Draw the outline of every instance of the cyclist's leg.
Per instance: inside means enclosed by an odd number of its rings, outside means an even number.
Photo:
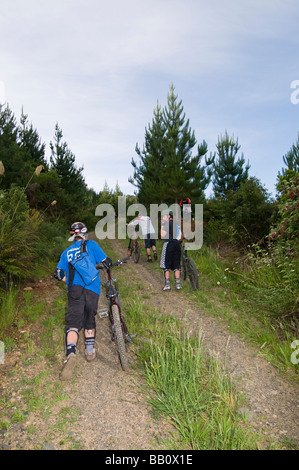
[[[166,291],[171,289],[170,284],[170,273],[169,269],[165,269],[164,272],[164,277],[165,283],[163,289],[163,291]]]
[[[89,290],[85,290],[85,316],[84,320],[85,338],[85,356],[87,361],[91,361],[95,359],[96,355],[95,350],[95,346],[96,326],[95,317],[97,313],[97,308],[98,304],[99,296],[98,294],[94,292]]]
[[[180,279],[181,275],[180,265],[181,257],[181,251],[179,242],[175,241],[173,241],[171,245],[171,268],[174,272],[176,287],[178,290],[181,289]]]
[[[132,239],[130,239],[127,251],[127,253],[130,257],[132,253]]]
[[[147,260],[148,262],[152,262],[151,253],[151,249],[150,251],[151,246],[150,239],[150,234],[147,234],[145,238],[144,239],[144,244],[147,254],[148,259]]]
[[[154,255],[154,259],[157,260],[157,256],[156,241],[154,238],[151,238],[150,241],[151,247]]]

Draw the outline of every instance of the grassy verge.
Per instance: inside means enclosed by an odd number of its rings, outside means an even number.
[[[257,349],[257,351],[290,380],[298,382],[299,365],[294,347],[295,342],[298,338],[298,317],[287,314],[298,309],[299,295],[299,259],[291,260],[286,256],[276,252],[272,258],[264,253],[255,257],[252,252],[242,259],[235,253],[229,258],[221,259],[215,251],[204,246],[201,250],[190,251],[189,254],[194,260],[199,271],[200,287],[196,292],[190,290],[190,284],[188,280],[182,283],[184,292],[188,294],[200,308],[203,314],[216,317],[230,328],[232,332],[239,335]],[[147,267],[162,273],[156,262]],[[158,253],[161,252],[161,241],[157,240]],[[127,246],[127,240],[122,240],[123,247]],[[145,250],[141,253],[145,260]]]
[[[266,442],[250,425],[243,396],[238,393],[219,362],[207,354],[203,349],[200,337],[188,336],[182,324],[175,317],[163,315],[151,305],[149,296],[143,293],[144,287],[141,280],[137,284],[130,275],[129,277],[125,267],[116,272],[123,305],[130,331],[137,334],[133,348],[134,352],[139,359],[142,374],[146,384],[143,390],[155,413],[169,420],[177,431],[171,441],[165,442],[166,449],[187,449],[202,450],[206,449],[223,450],[258,449],[276,445]],[[103,248],[114,260],[118,255],[103,244]]]
[[[232,331],[240,335],[256,347],[260,354],[264,356],[269,362],[282,372],[291,380],[298,381],[299,366],[292,360],[292,344],[296,339],[298,332],[296,320],[291,319],[283,314],[285,308],[288,308],[291,296],[288,292],[288,283],[283,284],[278,267],[273,264],[252,262],[244,264],[238,258],[231,263],[220,260],[214,251],[203,248],[198,252],[190,254],[195,260],[200,276],[200,290],[194,294],[194,299],[207,314],[216,316],[226,321]],[[292,292],[293,300],[296,301],[296,292]]]
[[[143,373],[147,386],[144,392],[156,413],[169,419],[178,432],[178,436],[172,441],[164,444],[171,449],[217,450],[240,449],[259,449],[259,438],[248,425],[246,413],[241,412],[245,409],[243,399],[237,392],[218,362],[209,357],[204,353],[201,342],[201,338],[189,337],[177,320],[172,317],[163,316],[158,312],[149,307],[145,308],[140,297],[136,295],[134,299],[130,299],[127,305],[130,328],[140,334],[141,340],[137,341],[136,353],[143,365]]]

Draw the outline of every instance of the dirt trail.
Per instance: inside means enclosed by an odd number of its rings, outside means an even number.
[[[77,367],[74,380],[62,386],[68,397],[67,401],[57,405],[57,409],[62,406],[68,406],[79,411],[76,419],[69,427],[67,449],[70,441],[80,444],[80,448],[87,450],[141,450],[146,449],[155,450],[163,447],[161,441],[175,431],[170,423],[161,419],[156,420],[141,390],[142,381],[134,366],[134,356],[130,355],[131,373],[124,373],[121,369],[114,345],[110,339],[108,320],[98,318],[96,343],[97,357],[93,363],[87,364],[84,357],[84,346],[82,337],[79,342]],[[247,413],[250,424],[275,439],[287,438],[299,445],[298,420],[299,416],[298,387],[283,380],[271,365],[237,337],[233,335],[215,320],[204,316],[191,300],[187,300],[183,290],[179,291],[162,292],[162,278],[155,270],[149,269],[144,252],[138,265],[130,262],[122,268],[132,280],[142,284],[147,297],[144,301],[166,314],[175,315],[181,319],[187,318],[190,331],[194,333],[200,331],[204,334],[204,346],[222,362],[226,361],[226,368],[239,390],[243,391],[248,403]],[[17,425],[13,425],[8,432],[0,432],[0,448],[35,449],[37,437],[26,433],[27,422]],[[55,419],[54,409],[48,420],[44,422],[37,416],[30,418],[31,424],[37,427],[38,441],[51,448],[58,449],[64,448],[58,435],[48,433]],[[125,251],[116,240],[113,246],[119,258],[125,256]],[[19,372],[20,378],[36,373],[33,368],[24,368]],[[50,279],[48,283],[48,297],[54,294],[56,280]],[[61,364],[53,366],[53,380],[56,380],[59,373]],[[100,307],[105,306],[105,299],[101,298]],[[8,379],[3,387],[7,392]]]

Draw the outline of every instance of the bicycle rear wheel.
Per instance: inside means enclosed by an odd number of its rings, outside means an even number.
[[[192,289],[195,290],[199,289],[199,281],[198,272],[194,261],[192,258],[188,258],[187,260],[187,264],[188,274],[190,281]]]
[[[112,305],[112,310],[113,322],[115,331],[115,335],[121,366],[125,372],[128,368],[128,363],[127,352],[124,333],[120,318],[119,309],[117,305]]]
[[[181,265],[182,277],[185,282],[187,276],[187,272],[186,259],[184,254],[182,251],[181,256]]]
[[[133,258],[135,263],[138,263],[140,257],[141,247],[139,242],[136,242],[135,248],[133,254]]]

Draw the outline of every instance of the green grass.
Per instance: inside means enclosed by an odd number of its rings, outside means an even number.
[[[258,352],[282,372],[286,373],[291,380],[298,380],[298,364],[294,364],[291,360],[292,351],[291,344],[296,338],[298,328],[296,321],[282,314],[290,307],[291,301],[295,306],[298,287],[296,281],[297,272],[294,270],[283,278],[284,274],[282,267],[272,262],[267,262],[252,260],[245,260],[237,259],[228,265],[226,261],[221,261],[214,251],[204,248],[198,252],[190,253],[196,263],[200,277],[200,290],[193,295],[194,299],[205,313],[224,320],[230,327],[231,331],[239,334],[257,348]],[[292,296],[289,294],[292,289]]]
[[[142,365],[143,374],[147,385],[144,392],[149,402],[158,415],[162,415],[170,420],[177,432],[173,440],[165,444],[168,448],[201,450],[206,449],[255,449],[259,446],[257,436],[250,429],[239,411],[243,403],[243,398],[238,394],[219,363],[206,354],[202,347],[201,338],[188,336],[179,321],[173,317],[164,316],[149,306],[145,307],[140,297],[137,293],[134,298],[125,300],[128,322],[131,331],[138,332],[134,350]]]

